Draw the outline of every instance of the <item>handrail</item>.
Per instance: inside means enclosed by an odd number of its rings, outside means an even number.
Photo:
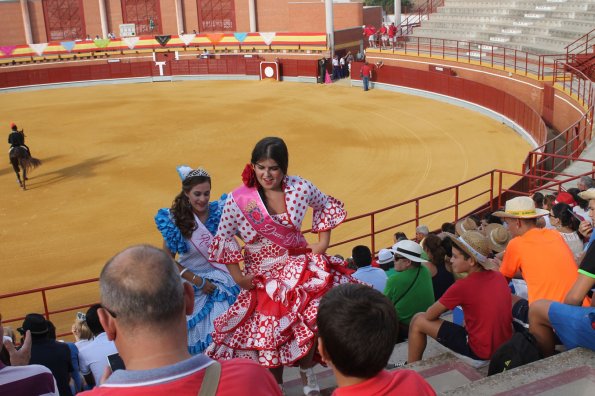
[[[593,29],[565,47],[567,55],[567,62],[569,62],[569,57],[572,55],[588,53],[590,43],[591,47],[595,42],[591,44],[591,40],[595,41],[595,29]],[[584,45],[586,47],[580,52],[574,52],[579,49]]]
[[[438,7],[444,5],[444,0],[427,0],[426,2],[411,13],[410,13],[406,19],[396,25],[397,27],[398,36],[408,35],[412,32],[414,27],[420,26],[422,20],[426,17],[425,19],[429,18],[431,13],[435,12]]]

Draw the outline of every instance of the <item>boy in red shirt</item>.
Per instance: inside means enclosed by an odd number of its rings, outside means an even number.
[[[397,315],[391,302],[381,293],[369,286],[358,284],[345,284],[334,288],[321,299],[317,316],[318,334],[318,349],[323,359],[332,369],[339,387],[333,392],[333,396],[378,395],[392,395],[396,394],[426,396],[436,395],[434,391],[426,381],[417,373],[411,370],[396,370],[389,372],[384,369],[392,353],[398,333]]]
[[[490,265],[486,259],[490,251],[487,238],[477,231],[466,231],[459,238],[449,233],[448,238],[453,242],[451,263],[454,273],[469,273],[466,277],[457,281],[424,313],[416,314],[410,322],[408,359],[409,363],[421,360],[426,346],[428,335],[455,352],[477,360],[488,360],[500,345],[509,340],[512,335],[511,293],[506,280],[500,272],[488,270],[483,266]],[[440,314],[461,305],[465,316],[465,327],[440,319]]]

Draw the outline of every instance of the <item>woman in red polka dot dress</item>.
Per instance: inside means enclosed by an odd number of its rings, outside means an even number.
[[[217,233],[210,246],[210,260],[226,264],[235,281],[242,289],[235,303],[215,321],[212,344],[205,353],[216,359],[249,358],[270,369],[281,385],[283,366],[300,365],[305,395],[318,393],[319,389],[311,368],[315,350],[317,309],[320,298],[336,284],[354,282],[342,261],[324,254],[330,242],[330,231],[341,223],[347,215],[342,202],[324,194],[308,181],[296,176],[287,176],[288,158],[287,147],[281,138],[269,137],[258,142],[252,153],[251,163],[247,165],[242,176],[244,184],[229,195],[224,208]],[[314,210],[313,231],[318,233],[319,243],[309,244],[299,231],[308,207]],[[235,236],[244,240],[243,250]],[[244,271],[237,265],[244,260]]]

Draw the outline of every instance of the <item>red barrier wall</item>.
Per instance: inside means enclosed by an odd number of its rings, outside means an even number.
[[[56,64],[49,66],[39,65],[39,67],[10,71],[4,70],[0,75],[0,88],[4,88],[44,84],[107,79],[159,76],[159,68],[151,61],[143,61],[139,62],[120,62],[96,64],[78,66],[72,65],[57,66]],[[163,69],[165,75],[205,75],[212,74],[259,75],[259,66],[262,59],[256,58],[245,58],[241,56],[226,56],[221,58],[193,59],[173,61],[167,61]],[[281,69],[281,76],[295,77],[300,76],[317,77],[317,59],[278,59]]]
[[[407,87],[441,94],[463,100],[485,107],[505,116],[517,123],[534,137],[538,144],[545,142],[546,134],[540,115],[520,99],[506,92],[479,82],[464,79],[443,73],[391,66],[385,66],[374,70],[373,82],[377,82]],[[352,67],[354,79],[359,79],[359,72],[362,62],[353,62]]]

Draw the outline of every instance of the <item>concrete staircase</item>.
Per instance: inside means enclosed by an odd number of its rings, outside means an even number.
[[[423,43],[429,37],[451,40],[472,41],[492,46],[501,46],[537,54],[566,54],[566,46],[595,28],[595,0],[445,0],[444,5],[422,22],[420,27],[414,29],[412,36],[418,38]]]

